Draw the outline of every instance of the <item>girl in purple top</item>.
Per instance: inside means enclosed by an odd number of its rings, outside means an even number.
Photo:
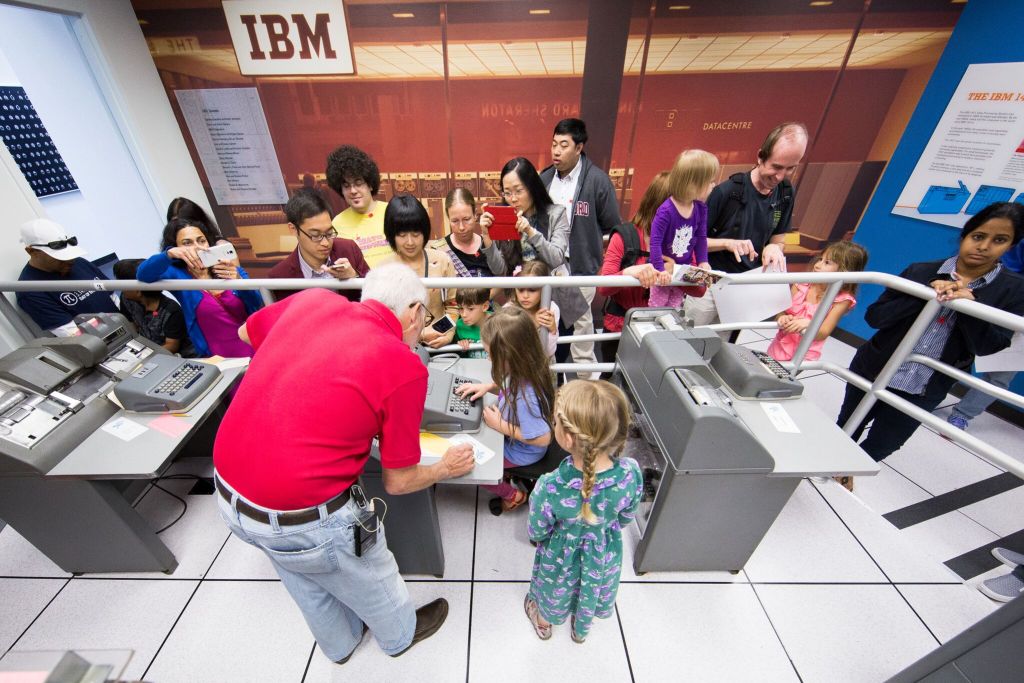
[[[649,263],[658,271],[665,271],[666,256],[670,257],[673,264],[688,265],[696,263],[699,268],[710,270],[707,253],[707,206],[705,202],[719,175],[719,162],[713,154],[702,150],[685,150],[679,155],[669,175],[670,196],[656,211],[651,227]],[[682,287],[668,286],[652,286],[649,302],[650,307],[680,307],[685,295]]]

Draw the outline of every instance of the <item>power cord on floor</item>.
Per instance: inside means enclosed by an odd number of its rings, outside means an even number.
[[[153,487],[160,490],[179,501],[183,506],[181,511],[175,519],[154,533],[160,534],[167,530],[181,520],[187,511],[188,507],[186,500],[174,493],[159,485],[159,482],[165,480],[185,480],[206,481],[210,478],[192,474],[174,474],[159,477],[151,483]]]

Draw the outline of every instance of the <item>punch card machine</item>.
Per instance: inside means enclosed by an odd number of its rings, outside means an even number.
[[[803,384],[792,379],[785,368],[769,357],[742,346],[725,343],[708,328],[694,328],[677,310],[649,308],[628,311],[617,354],[616,376],[640,414],[636,418],[653,452],[645,472],[647,494],[637,517],[641,538],[634,556],[634,571],[703,570],[741,570],[804,476],[848,474],[876,474],[879,466],[835,425],[834,417],[819,410],[803,393]]]
[[[106,396],[112,391],[126,410],[141,412],[165,412],[169,410],[187,410],[215,384],[220,373],[217,367],[171,356],[161,347],[132,333],[126,319],[119,314],[84,314],[74,319],[82,334],[74,337],[34,339],[0,359],[0,477],[21,474],[45,474],[91,434],[119,411],[119,407]]]

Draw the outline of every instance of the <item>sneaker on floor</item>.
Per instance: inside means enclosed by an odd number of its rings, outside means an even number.
[[[389,656],[396,657],[401,656],[419,642],[428,638],[437,632],[447,617],[449,607],[445,598],[439,598],[416,610],[416,625],[413,638],[409,646],[400,652]]]
[[[1005,548],[998,547],[991,550],[993,556],[1003,564],[1009,567],[1014,568],[1020,565],[1024,565],[1024,555]]]
[[[983,581],[978,587],[981,592],[988,597],[999,602],[1007,602],[1021,595],[1024,595],[1024,582],[1011,573]]]
[[[967,430],[970,421],[955,411],[947,418],[947,422],[957,428],[963,431]]]

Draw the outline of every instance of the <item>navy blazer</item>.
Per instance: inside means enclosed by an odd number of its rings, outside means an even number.
[[[866,379],[874,380],[892,355],[925,305],[925,300],[887,288],[879,298],[865,311],[865,321],[878,331],[858,349],[849,368]],[[968,371],[976,356],[991,354],[1009,347],[1013,331],[970,316],[958,313],[955,317],[952,332],[939,357],[940,361],[959,369]],[[989,285],[973,290],[974,298],[979,302],[1019,315],[1024,315],[1024,278],[1004,267],[999,274]],[[948,275],[937,273],[944,260],[911,264],[899,276],[924,285],[938,279],[948,279]],[[924,396],[940,397],[945,395],[956,380],[940,372],[934,372],[926,387]]]

